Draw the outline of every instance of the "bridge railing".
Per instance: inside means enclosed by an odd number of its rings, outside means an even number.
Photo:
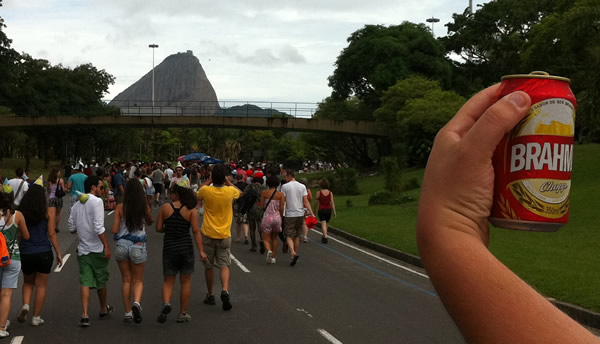
[[[179,102],[142,100],[138,101],[132,100],[117,100],[109,102],[111,106],[119,107],[121,115],[126,116],[222,116],[249,117],[283,117],[312,118],[316,111],[319,103],[284,102],[248,101],[222,101],[218,102],[200,101],[183,101]]]

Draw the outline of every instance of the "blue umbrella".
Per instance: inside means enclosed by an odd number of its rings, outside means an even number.
[[[201,161],[207,155],[204,153],[191,153],[189,154],[184,156],[182,160],[183,161]]]
[[[216,159],[212,157],[208,156],[206,156],[201,159],[201,163],[206,164],[213,164],[224,163],[224,161],[222,160]]]

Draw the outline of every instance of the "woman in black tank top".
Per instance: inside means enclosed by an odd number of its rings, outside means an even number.
[[[203,261],[207,258],[203,250],[201,233],[198,221],[198,214],[195,208],[197,202],[195,196],[191,190],[174,184],[170,190],[171,202],[162,206],[159,212],[156,224],[156,230],[165,234],[163,241],[163,271],[164,279],[162,287],[162,295],[163,305],[157,321],[163,324],[167,319],[167,315],[171,310],[170,301],[173,291],[176,275],[180,273],[181,297],[180,310],[176,322],[186,322],[192,319],[187,312],[191,291],[191,275],[194,271],[194,251],[190,229],[191,228]]]

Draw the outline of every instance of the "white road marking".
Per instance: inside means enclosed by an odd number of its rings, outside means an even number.
[[[16,336],[11,340],[10,344],[21,344],[23,342],[24,336]]]
[[[430,279],[427,275],[417,271],[401,265],[391,261],[385,258],[381,257],[369,252],[352,245],[346,243],[334,238],[330,237],[328,237],[328,238],[353,249],[375,258],[379,260],[387,263],[394,266],[407,271],[425,278]],[[321,235],[322,233],[321,232],[314,229],[310,230]]]
[[[250,273],[250,270],[245,267],[242,263],[233,256],[233,254],[230,254],[231,258],[235,263],[243,272]]]
[[[309,318],[313,318],[313,316],[304,309],[297,308],[296,310],[299,312],[305,313]]]
[[[324,329],[317,329],[318,332],[326,339],[331,343],[336,344],[344,344],[328,332]]]
[[[58,265],[54,270],[54,272],[61,272],[61,271],[64,267],[71,254],[67,254],[63,257],[62,261],[62,265],[59,267]]]
[[[114,212],[114,210],[110,211],[107,215],[108,216],[112,215]]]

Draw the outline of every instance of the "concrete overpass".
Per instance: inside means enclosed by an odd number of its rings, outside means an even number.
[[[265,129],[282,129],[290,131],[329,132],[373,137],[384,136],[384,130],[378,128],[374,121],[339,120],[316,119],[312,118],[280,117],[223,116],[205,115],[195,116],[178,114],[172,115],[162,115],[135,115],[129,114],[115,115],[79,116],[75,115],[39,116],[0,116],[0,128],[42,128],[59,126],[64,127],[98,126],[103,127],[160,127],[164,128],[179,127],[220,128]]]

